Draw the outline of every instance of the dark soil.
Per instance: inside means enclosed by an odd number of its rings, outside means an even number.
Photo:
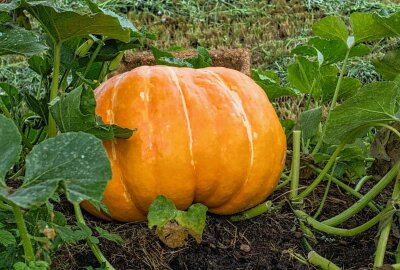
[[[208,215],[207,224],[201,244],[197,244],[194,239],[190,239],[186,247],[179,249],[171,249],[167,247],[158,240],[154,232],[148,229],[145,222],[131,223],[126,224],[105,222],[88,215],[85,216],[91,226],[100,226],[112,232],[117,233],[126,241],[122,246],[106,240],[101,240],[101,249],[116,269],[244,269],[315,269],[300,262],[296,257],[300,256],[307,257],[307,252],[302,244],[302,234],[290,206],[286,203],[278,213],[266,213],[253,219],[232,224],[226,217]],[[316,251],[344,269],[371,269],[375,248],[375,237],[377,233],[377,225],[357,237],[344,238],[314,232],[318,242],[312,245]],[[87,265],[98,266],[98,263],[86,245],[83,243],[77,246],[68,246],[60,248],[53,265],[54,269],[83,269]],[[356,201],[333,185],[320,220],[333,216],[342,211]],[[306,212],[313,213],[318,207],[325,188],[322,184],[305,202],[307,206]],[[358,226],[366,221],[374,215],[371,210],[366,209],[343,225],[348,228]],[[275,202],[282,200],[286,195],[287,190],[281,190],[273,194],[271,199]],[[398,239],[391,238],[388,243],[388,250],[394,252]],[[388,196],[388,192],[384,192],[376,199],[383,204]],[[387,255],[387,263],[392,263],[393,255]],[[62,211],[72,212],[67,203]],[[370,188],[374,183],[369,184]]]

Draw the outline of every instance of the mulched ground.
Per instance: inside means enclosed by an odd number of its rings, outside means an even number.
[[[202,243],[198,245],[192,238],[186,247],[179,249],[170,249],[158,240],[154,232],[148,229],[145,222],[131,223],[124,224],[104,222],[89,215],[85,215],[89,224],[100,226],[120,235],[127,241],[121,246],[105,240],[101,240],[101,249],[116,269],[222,269],[315,269],[300,262],[296,258],[296,254],[307,258],[307,253],[302,244],[302,233],[289,205],[285,204],[279,213],[270,213],[245,221],[234,223],[230,222],[226,217],[211,215],[207,216],[207,224]],[[375,248],[375,237],[377,233],[377,225],[359,236],[347,238],[330,236],[315,231],[318,242],[312,246],[319,253],[345,269],[371,269]],[[90,265],[97,267],[98,263],[86,245],[61,247],[54,262],[53,269],[82,269]],[[333,185],[320,220],[333,216],[352,204],[356,200],[344,194]],[[306,199],[307,213],[315,211],[318,206],[324,190],[323,185]],[[345,223],[344,227],[350,228],[362,224],[375,214],[367,209]],[[276,202],[283,199],[287,190],[283,189],[275,193],[271,199]],[[388,241],[388,250],[394,252],[398,239],[393,238]],[[377,200],[383,203],[388,197],[388,192],[383,192]],[[387,262],[392,264],[393,256],[387,255]],[[63,210],[72,213],[72,209],[65,205]],[[375,183],[371,182],[369,188]]]

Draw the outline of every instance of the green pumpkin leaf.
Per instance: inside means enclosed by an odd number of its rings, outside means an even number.
[[[108,231],[103,229],[103,228],[96,226],[95,228],[98,233],[100,238],[103,238],[116,243],[119,244],[121,244],[125,241],[117,234],[108,232]]]
[[[0,114],[0,186],[3,185],[4,187],[4,179],[7,173],[11,168],[18,160],[22,149],[21,142],[21,136],[16,126],[12,120],[7,118],[3,115]]]
[[[396,35],[392,28],[386,26],[387,22],[390,26],[392,21],[395,22],[395,18],[399,16],[400,13],[398,13],[389,18],[382,18],[382,21],[378,15],[371,13],[358,13],[356,12],[351,14],[350,19],[353,32],[354,32],[355,42],[358,43],[380,39],[386,37],[391,37]]]
[[[13,265],[13,269],[16,270],[47,270],[49,269],[49,265],[48,262],[42,261],[32,261],[27,264],[23,262],[18,262]]]
[[[329,40],[317,37],[309,39],[309,43],[314,47],[323,55],[323,59],[322,64],[326,65],[336,63],[341,61],[345,59],[346,53],[348,48],[347,47],[346,43],[341,40]]]
[[[300,92],[305,93],[313,93],[313,95],[320,93],[319,78],[319,68],[318,63],[309,60],[301,56],[297,58],[295,63],[289,65],[288,70],[288,80],[292,86],[299,90]]]
[[[314,23],[313,27],[313,31],[317,36],[330,40],[340,40],[344,42],[346,45],[348,37],[348,32],[346,24],[343,21],[340,17],[334,16],[328,16]]]
[[[52,71],[52,64],[49,57],[37,55],[34,55],[28,59],[28,63],[30,68],[36,72],[38,74],[44,76],[50,75]]]
[[[195,238],[197,242],[201,242],[202,233],[205,227],[207,207],[201,204],[194,204],[186,211],[181,211],[177,209],[172,201],[164,196],[158,196],[150,206],[147,218],[148,220],[148,227],[151,228],[155,227],[160,240],[170,247],[175,248],[185,246],[187,238],[189,234]]]
[[[400,96],[400,87],[392,82],[375,82],[365,86],[361,89],[352,97],[348,99],[338,106],[333,109],[329,120],[326,124],[325,142],[329,144],[338,144],[345,138],[351,135],[353,131],[367,125],[375,123],[386,123],[399,120],[395,115],[397,112],[396,104]],[[364,132],[368,129],[367,127],[359,132]]]
[[[82,14],[72,11],[65,11],[57,9],[43,1],[33,1],[27,2],[23,0],[21,3],[20,7],[28,11],[32,16],[36,18],[45,30],[47,34],[49,34],[56,43],[65,41],[75,37],[84,37],[92,34],[106,36],[110,38],[117,39],[125,42],[129,42],[132,29],[131,24],[127,25],[125,21],[120,21],[119,16],[110,15],[102,13],[88,14]]]
[[[342,79],[341,86],[339,90],[338,98],[339,100],[343,100],[348,98],[356,94],[357,91],[361,88],[362,84],[358,79],[349,77],[343,77]],[[336,76],[327,76],[323,77],[321,82],[322,96],[322,100],[323,102],[327,102],[331,101],[335,91],[338,81],[338,77]]]
[[[173,220],[176,216],[177,211],[178,211],[174,204],[171,200],[164,196],[158,196],[151,205],[150,204],[149,211],[147,217],[148,222],[148,226],[151,230],[154,226],[159,226],[161,227],[165,225],[171,220]]]
[[[291,50],[291,53],[302,56],[310,56],[317,57],[318,55],[317,51],[314,47],[310,46],[302,45]]]
[[[48,49],[48,47],[39,41],[38,37],[32,32],[19,27],[6,27],[0,26],[0,56],[10,54],[17,54],[26,56],[30,56],[41,53]]]
[[[311,138],[317,134],[318,128],[321,121],[322,115],[322,111],[321,107],[319,107],[306,111],[302,112],[300,115],[300,124],[303,138],[305,141]]]
[[[400,73],[400,49],[395,50],[387,52],[383,58],[379,60],[375,60],[373,63],[377,72],[379,72],[385,80],[395,80],[398,75],[399,77]]]
[[[193,68],[193,65],[189,62],[185,60],[173,57],[161,57],[157,59],[157,64],[162,65],[164,65],[176,67],[184,67]]]
[[[349,57],[361,57],[367,55],[371,53],[371,49],[366,45],[362,44],[358,44],[354,46],[350,49]]]
[[[252,79],[264,90],[270,100],[276,99],[276,98],[284,96],[295,96],[300,95],[300,92],[292,88],[288,87],[281,86],[279,77],[272,71],[266,70],[256,69],[252,69],[251,74]]]
[[[14,245],[16,244],[16,240],[12,233],[6,230],[2,230],[1,228],[0,233],[0,245],[6,246],[10,245]]]
[[[44,203],[51,197],[58,187],[62,187],[68,200],[73,203],[79,203],[85,200],[101,201],[103,192],[107,183],[111,178],[111,168],[108,158],[101,141],[92,135],[80,132],[76,133],[71,132],[62,134],[56,137],[44,141],[33,148],[26,158],[26,169],[25,180],[22,186],[13,193],[8,195],[7,199],[24,208],[36,207]]]
[[[185,61],[189,62],[192,66],[194,68],[203,68],[211,66],[212,62],[212,60],[209,54],[208,50],[200,46],[198,47],[197,48],[197,56],[192,58],[186,59]]]
[[[95,112],[96,101],[92,90],[79,86],[79,87],[64,95],[56,98],[50,105],[50,110],[61,132],[77,131],[81,131],[92,134],[101,139],[105,140],[109,140],[116,137],[121,138],[129,138],[132,134],[134,130],[119,127],[116,125],[107,125],[103,123],[99,117],[96,117]]]
[[[211,58],[208,52],[205,48],[199,46],[197,49],[197,56],[192,58],[182,59],[176,57],[168,51],[164,51],[154,47],[151,49],[154,57],[157,64],[161,65],[165,65],[177,67],[201,68],[208,67],[212,64]]]

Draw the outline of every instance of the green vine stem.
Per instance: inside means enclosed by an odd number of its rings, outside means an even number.
[[[350,237],[357,235],[367,230],[373,226],[377,223],[384,217],[388,214],[393,214],[394,210],[391,208],[385,208],[376,216],[365,223],[357,227],[350,229],[346,229],[330,226],[316,220],[304,212],[300,210],[295,210],[295,215],[300,219],[305,220],[309,224],[315,229],[322,232],[333,235],[343,236]]]
[[[90,238],[87,238],[86,240],[93,253],[100,263],[105,264],[106,269],[109,270],[115,270],[115,269],[108,261],[104,256],[101,251],[97,244],[93,243]],[[73,203],[74,210],[77,221],[79,223],[86,225],[79,203]]]
[[[50,91],[50,102],[57,97],[58,93],[58,84],[60,69],[61,47],[62,43],[61,42],[54,44],[54,58],[53,69],[51,86]],[[57,135],[57,129],[55,121],[52,116],[50,111],[49,113],[49,117],[48,122],[49,123],[48,130],[48,136],[49,138],[54,137]]]
[[[290,176],[285,175],[287,174],[282,173],[281,178],[282,178],[285,180],[283,181],[277,185],[277,187],[275,188],[275,192],[276,191],[282,188],[288,184],[289,184],[290,180]]]
[[[17,226],[23,247],[25,256],[25,260],[28,262],[35,261],[35,258],[33,249],[29,234],[28,233],[26,225],[24,219],[23,214],[20,207],[10,202],[15,218]]]
[[[394,264],[390,266],[394,269],[392,270],[400,270],[400,263],[396,264]]]
[[[314,251],[312,251],[308,253],[308,261],[309,263],[322,269],[323,270],[341,270],[341,268],[336,265],[332,262],[324,257],[323,257],[316,252]]]
[[[335,184],[341,188],[355,197],[359,199],[363,197],[364,195],[356,191],[349,186],[344,183],[338,179],[332,176],[333,175],[326,174],[332,181]],[[373,201],[370,201],[367,206],[372,210],[376,212],[379,212],[380,210]],[[316,172],[321,173],[322,170],[321,169],[314,166],[315,165],[307,164],[307,166],[311,168],[316,171]]]
[[[396,251],[395,258],[395,262],[400,265],[400,240],[399,240]]]
[[[359,191],[360,191],[363,185],[369,180],[373,178],[373,176],[369,175],[362,177],[359,181],[354,189],[354,190],[358,192]]]
[[[374,125],[376,126],[380,126],[390,130],[391,131],[397,135],[400,140],[400,132],[395,128],[391,126],[384,123],[378,123]]]
[[[298,193],[299,184],[300,162],[300,157],[301,135],[301,131],[299,130],[294,130],[293,133],[293,153],[292,157],[291,176],[291,183],[290,194],[289,198],[293,201],[297,199]]]
[[[360,199],[350,207],[341,213],[336,216],[322,222],[326,225],[333,226],[338,225],[349,219],[359,212],[384,189],[396,176],[400,170],[400,160],[395,163],[395,164],[387,174],[367,193]]]
[[[333,176],[329,175],[328,178],[328,182],[324,192],[324,194],[322,198],[319,206],[316,212],[313,217],[313,218],[317,219],[321,213],[328,195],[330,188]],[[336,166],[337,163],[335,162],[332,169],[332,174],[334,174]]]
[[[266,212],[271,212],[279,208],[279,206],[277,207],[273,206],[272,201],[267,201],[255,207],[241,213],[237,215],[231,216],[229,220],[233,222],[243,221],[260,215]]]
[[[393,216],[391,216],[386,219],[383,219],[381,222],[383,225],[380,231],[380,234],[376,250],[374,261],[374,267],[381,267],[383,264],[386,251],[387,242],[391,231],[391,227],[393,222]],[[400,195],[400,173],[399,173],[395,182],[395,183],[392,195],[392,200],[396,200]],[[393,208],[392,203],[390,200],[387,204],[388,209],[389,207]]]
[[[346,54],[345,58],[343,61],[340,73],[333,97],[331,103],[328,113],[325,123],[329,121],[331,114],[332,110],[335,108],[338,96],[342,82],[350,52],[351,48],[348,48]],[[322,133],[318,141],[316,146],[312,152],[312,155],[315,155],[319,150],[321,148],[326,131],[326,123],[323,127]]]
[[[350,136],[344,140],[344,141],[339,144],[334,152],[331,156],[324,168],[318,176],[303,192],[298,195],[299,198],[303,199],[311,193],[319,184],[324,178],[336,160],[337,157],[341,151],[345,146]]]

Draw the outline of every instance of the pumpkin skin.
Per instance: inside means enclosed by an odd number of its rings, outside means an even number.
[[[173,200],[178,209],[185,209],[195,202],[200,202],[207,206],[210,212],[224,215],[237,213],[257,205],[273,192],[284,166],[286,150],[286,138],[278,118],[264,91],[249,77],[237,71],[220,67],[213,67],[201,69],[179,68],[163,66],[143,66],[111,78],[95,90],[96,102],[96,113],[106,123],[138,130],[128,139],[116,139],[104,142],[111,164],[113,176],[104,193],[104,201],[111,214],[110,218],[87,203],[82,206],[93,214],[103,218],[121,221],[145,220],[149,206],[158,195],[163,195]]]

